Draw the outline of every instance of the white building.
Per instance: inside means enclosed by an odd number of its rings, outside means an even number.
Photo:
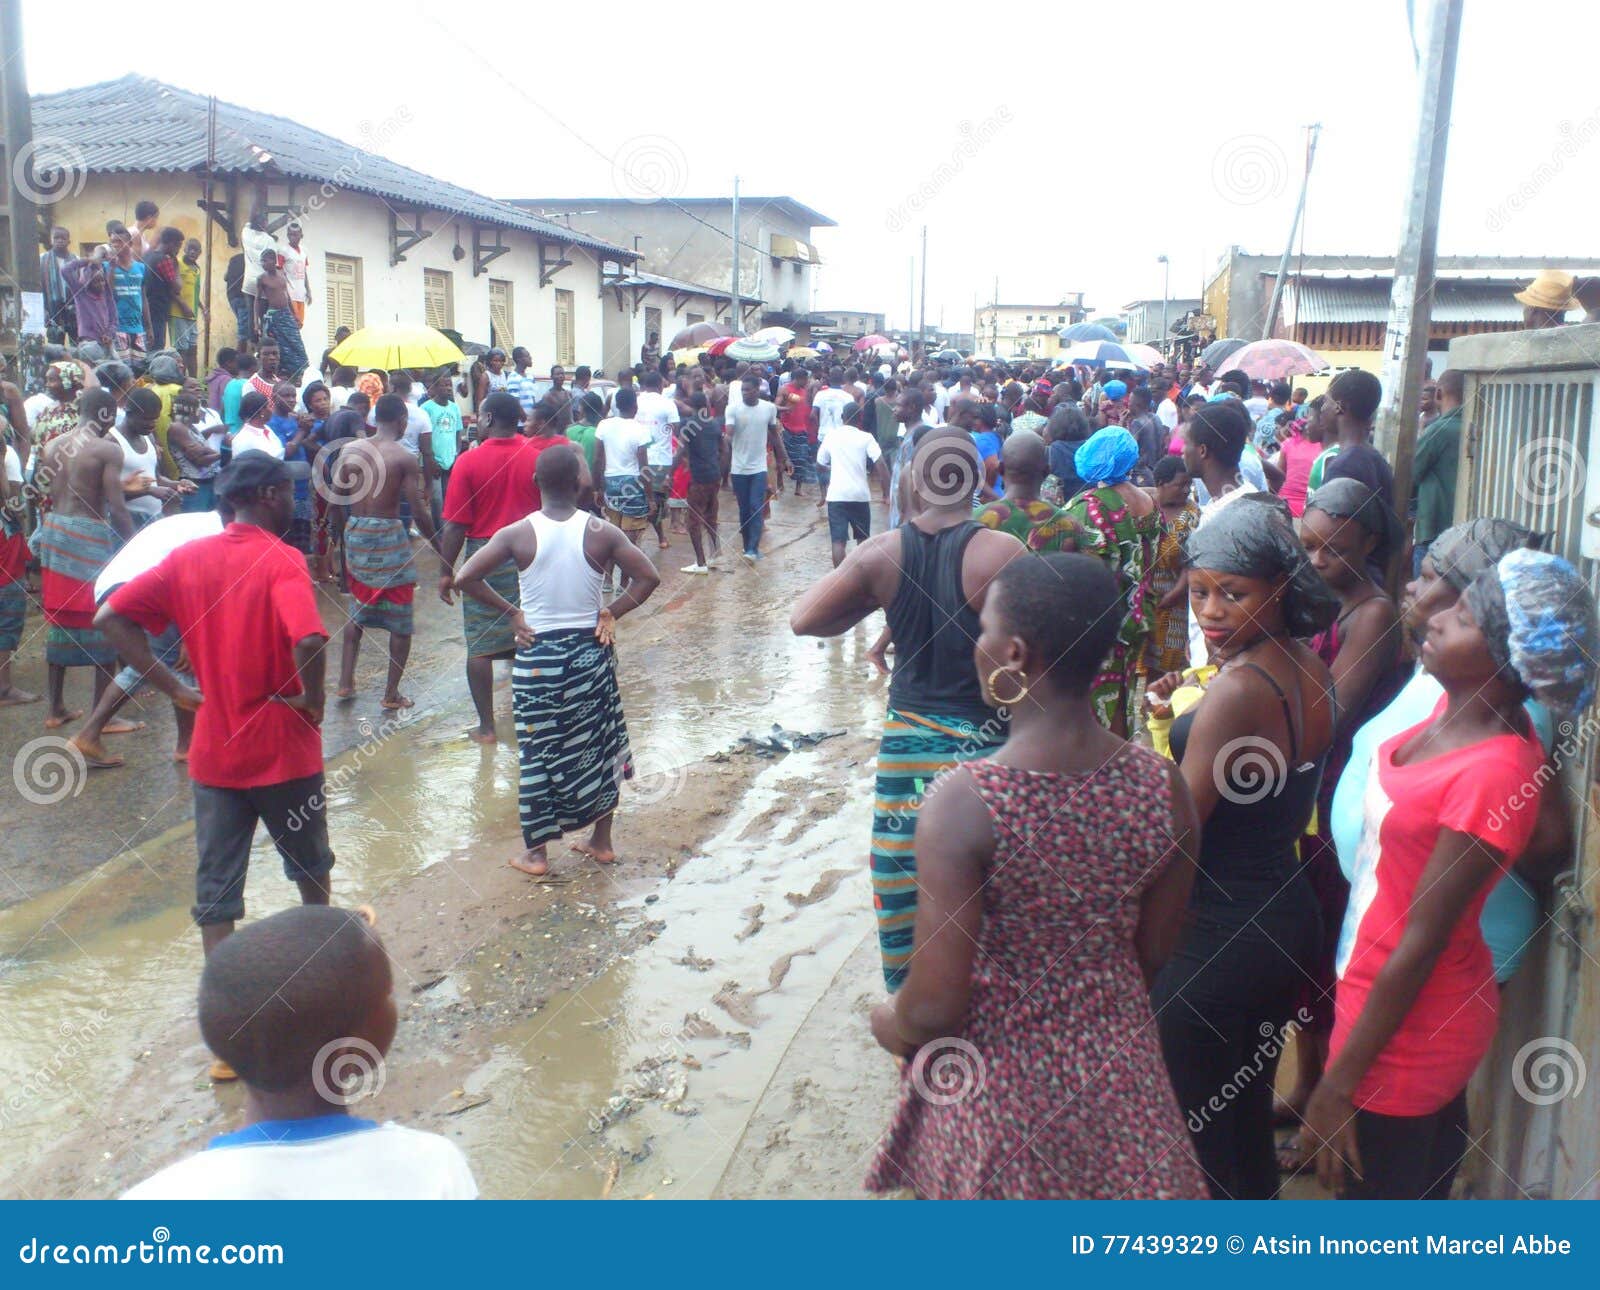
[[[604,370],[612,376],[622,367],[635,365],[649,337],[656,336],[661,352],[666,352],[676,332],[698,322],[730,323],[731,299],[727,293],[705,286],[632,269],[617,276],[609,272],[618,266],[610,262],[603,304],[602,343]],[[751,320],[758,316],[763,302],[741,296],[742,329],[751,325]]]
[[[1082,292],[1075,292],[1054,303],[1015,304],[993,303],[976,310],[974,322],[974,342],[979,351],[1001,358],[1026,355],[1039,357],[1046,348],[1042,334],[1082,321],[1087,317]]]
[[[293,218],[303,226],[311,301],[303,327],[304,344],[314,363],[338,326],[423,323],[454,331],[467,341],[527,346],[537,367],[602,363],[607,278],[620,278],[636,258],[631,250],[386,160],[376,151],[409,121],[409,110],[366,130],[362,148],[310,130],[294,122],[218,101],[208,187],[208,98],[134,74],[119,80],[32,98],[33,125],[41,164],[60,163],[67,181],[44,218],[67,226],[76,245],[89,247],[103,240],[106,219],[132,222],[135,203],[147,197],[160,205],[160,221],[206,243],[210,213],[210,346],[200,359],[235,341],[235,324],[223,284],[228,260],[239,251],[238,231],[258,204],[282,246],[284,226]]]
[[[516,198],[511,204],[595,238],[634,249],[640,271],[732,292],[732,198],[665,198],[647,201],[611,198]],[[742,299],[759,298],[765,307],[749,320],[757,326],[786,325],[805,336],[810,326],[819,257],[812,239],[815,227],[834,227],[834,221],[789,197],[740,197],[739,291]]]

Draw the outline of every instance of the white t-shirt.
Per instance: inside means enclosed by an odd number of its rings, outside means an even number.
[[[832,431],[843,424],[844,409],[856,402],[853,396],[848,390],[829,387],[821,390],[813,398],[812,405],[818,415],[818,434],[819,442]]]
[[[116,588],[158,565],[177,548],[199,538],[220,534],[225,529],[221,516],[213,511],[179,514],[156,520],[138,531],[120,549],[104,567],[94,582],[94,597],[98,605]]]
[[[191,423],[191,428],[207,442],[214,450],[221,451],[227,427],[221,416],[213,409],[207,406],[202,406],[197,417]]]
[[[840,424],[819,448],[816,461],[822,466],[830,466],[832,471],[826,497],[826,502],[870,502],[869,473],[872,464],[881,460],[881,451],[874,437],[854,426]]]
[[[742,396],[728,403],[724,423],[732,430],[731,443],[730,475],[765,474],[767,469],[766,452],[770,428],[778,423],[777,412],[774,403],[760,399],[754,406],[746,405]]]
[[[266,250],[279,250],[274,237],[269,233],[253,228],[247,224],[240,234],[240,238],[245,258],[242,288],[246,295],[254,296],[258,294],[257,286],[262,272],[261,257]]]
[[[936,383],[934,389],[934,411],[938,425],[944,422],[950,397],[950,389],[941,383]]]
[[[306,302],[307,274],[307,255],[303,248],[297,249],[287,243],[278,251],[282,269],[287,281],[288,292],[291,300],[302,303]]]
[[[9,444],[4,444],[4,460],[6,476],[10,482],[19,484],[24,483],[21,460],[15,449]]]
[[[24,413],[30,429],[42,413],[55,404],[56,400],[42,391],[29,396],[23,400]]]
[[[647,463],[653,467],[671,467],[673,460],[671,425],[679,424],[680,416],[675,400],[665,395],[651,391],[641,391],[638,395],[636,420],[647,428],[651,435]]]
[[[432,432],[432,420],[420,406],[407,402],[407,425],[400,442],[414,457],[421,457],[420,434]]]
[[[650,448],[653,444],[651,429],[637,419],[611,417],[601,421],[596,430],[596,441],[605,447],[605,474],[637,476],[640,472],[636,453],[640,447]]]
[[[468,1200],[478,1198],[477,1186],[463,1152],[446,1138],[388,1122],[381,1125],[347,1116],[324,1116],[313,1120],[263,1123],[215,1139],[207,1149],[163,1169],[123,1194],[126,1200],[314,1200],[367,1199]]]
[[[235,457],[244,452],[252,450],[263,451],[276,458],[281,459],[285,458],[285,446],[275,433],[269,428],[256,426],[246,423],[235,433],[232,450]]]

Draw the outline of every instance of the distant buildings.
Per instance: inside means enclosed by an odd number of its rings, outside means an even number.
[[[1165,352],[1175,324],[1201,305],[1200,299],[1171,297],[1136,300],[1123,306],[1121,314],[1125,329],[1124,338],[1128,342],[1152,346]]]
[[[1311,255],[1291,259],[1272,335],[1308,344],[1337,368],[1358,367],[1378,373],[1382,367],[1393,282],[1393,256]],[[1438,256],[1428,345],[1438,372],[1450,340],[1460,336],[1522,329],[1522,307],[1512,297],[1542,269],[1562,269],[1583,275],[1600,269],[1600,258],[1549,256]],[[1260,340],[1276,279],[1280,256],[1250,255],[1233,246],[1221,257],[1199,310],[1191,314],[1188,339],[1196,347],[1223,335]]]
[[[1003,359],[1014,356],[1038,358],[1053,357],[1058,349],[1057,334],[1062,327],[1085,320],[1089,314],[1083,302],[1084,292],[1071,293],[1054,303],[1013,304],[995,302],[975,310],[973,340],[977,350]]]

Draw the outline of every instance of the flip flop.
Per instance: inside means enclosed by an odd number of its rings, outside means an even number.
[[[115,735],[135,733],[147,729],[147,723],[140,721],[131,722],[123,721],[113,721],[104,726],[101,733],[105,735]]]

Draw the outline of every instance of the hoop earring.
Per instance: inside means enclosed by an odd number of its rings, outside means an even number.
[[[995,700],[997,706],[1009,708],[1016,706],[1026,699],[1031,687],[1024,673],[1014,672],[1003,665],[994,669],[986,679],[985,686],[991,698]],[[1020,691],[1010,699],[1000,697],[995,689],[995,680],[1000,674],[1015,675],[1020,680]]]

